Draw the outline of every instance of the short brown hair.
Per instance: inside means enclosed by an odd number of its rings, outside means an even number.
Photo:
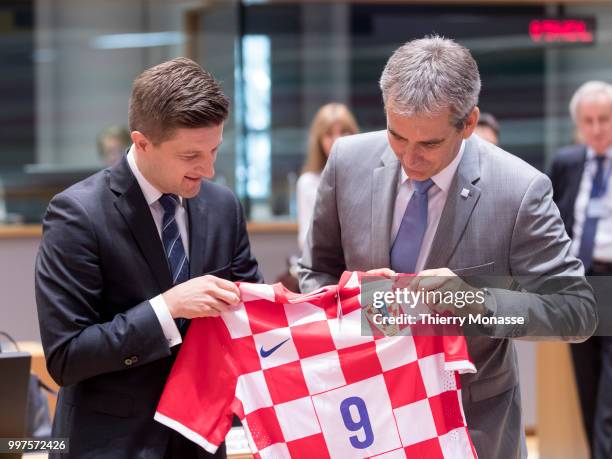
[[[176,128],[199,128],[219,125],[228,118],[229,102],[218,81],[198,64],[190,59],[179,57],[145,70],[134,81],[129,107],[129,123],[130,131],[140,131],[156,145],[172,137]]]

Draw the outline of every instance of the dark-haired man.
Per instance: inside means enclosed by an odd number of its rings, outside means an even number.
[[[499,139],[500,129],[499,124],[495,117],[491,114],[486,112],[481,112],[475,129],[474,133],[482,138],[487,141],[495,145],[499,145]]]
[[[70,458],[195,458],[209,455],[185,438],[153,420],[154,411],[181,340],[191,318],[217,315],[240,302],[239,291],[231,281],[262,281],[256,262],[251,255],[242,208],[236,197],[229,190],[205,180],[212,177],[229,104],[217,81],[196,63],[181,57],[146,70],[134,82],[129,110],[132,148],[117,164],[73,186],[53,198],[44,219],[44,231],[36,267],[36,296],[43,344],[49,372],[61,387],[52,436],[70,438]],[[226,452],[221,448],[215,456],[224,457]]]

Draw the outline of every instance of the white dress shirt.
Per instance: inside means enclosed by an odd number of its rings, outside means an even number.
[[[593,260],[608,263],[612,262],[612,186],[610,186],[610,175],[612,164],[612,147],[605,151],[605,158],[603,166],[604,179],[608,179],[606,191],[604,198],[608,210],[607,215],[599,218],[596,231],[593,255]],[[586,211],[590,198],[593,179],[595,175],[597,167],[597,163],[595,159],[595,151],[589,147],[587,151],[586,161],[575,204],[574,213],[572,252],[573,256],[578,256],[579,252],[583,226],[585,221]]]
[[[156,226],[163,249],[162,234],[162,225],[164,210],[159,200],[162,195],[143,175],[138,168],[136,161],[134,150],[133,144],[127,155],[128,164],[142,191]],[[182,340],[180,333],[177,326],[170,313],[167,305],[161,294],[149,300],[154,312],[159,320],[161,327],[170,347],[180,344]],[[177,206],[175,218],[177,223],[186,255],[190,253],[188,249],[189,245],[187,222],[187,215],[183,198],[179,196],[180,204],[181,205]]]
[[[416,273],[422,271],[431,249],[432,244],[448,194],[450,186],[462,157],[464,153],[465,145],[465,141],[462,141],[460,149],[455,158],[441,171],[437,174],[431,177],[434,183],[428,191],[428,219],[425,233],[420,250],[415,269]],[[406,208],[414,192],[414,185],[402,167],[400,180],[398,184],[397,196],[395,202],[391,232],[391,246],[397,236]]]

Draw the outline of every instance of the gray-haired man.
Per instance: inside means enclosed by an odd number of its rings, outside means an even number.
[[[597,202],[612,201],[612,191],[609,186],[612,163],[612,85],[599,81],[589,81],[580,86],[572,96],[569,107],[581,144],[563,147],[557,154],[552,165],[550,175],[554,192],[554,199],[565,223],[567,232],[573,239],[572,251],[583,263],[589,276],[612,276],[612,214],[608,206],[602,206],[601,213],[597,213]],[[584,425],[594,459],[609,458],[612,454],[612,395],[610,388],[612,381],[612,336],[599,336],[571,347],[574,369]],[[608,300],[606,293],[597,291],[599,298]],[[608,332],[606,327],[602,327],[604,332]]]
[[[387,130],[346,137],[336,141],[320,184],[313,217],[300,266],[300,284],[303,292],[337,281],[342,270],[374,270],[379,273],[410,272],[430,277],[428,289],[442,290],[461,282],[456,275],[532,276],[539,279],[551,276],[579,276],[575,282],[559,291],[554,304],[545,296],[529,293],[491,290],[485,305],[475,305],[469,312],[494,316],[520,316],[526,319],[526,326],[514,330],[513,336],[559,336],[569,340],[592,335],[597,320],[592,293],[584,281],[582,264],[570,254],[570,243],[552,198],[551,184],[546,176],[516,157],[472,135],[477,122],[480,81],[477,65],[468,50],[451,40],[433,37],[406,43],[395,52],[386,65],[380,81],[387,118]],[[516,356],[512,340],[483,337],[468,337],[469,350],[478,370],[476,375],[462,375],[463,401],[469,432],[480,457],[497,458],[526,457],[521,415]]]

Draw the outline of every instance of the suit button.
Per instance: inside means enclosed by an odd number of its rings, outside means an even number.
[[[138,356],[135,355],[131,357],[132,364],[136,364],[138,361]]]
[[[124,360],[124,364],[127,366],[131,366],[133,363],[133,362],[131,358],[127,358]]]

